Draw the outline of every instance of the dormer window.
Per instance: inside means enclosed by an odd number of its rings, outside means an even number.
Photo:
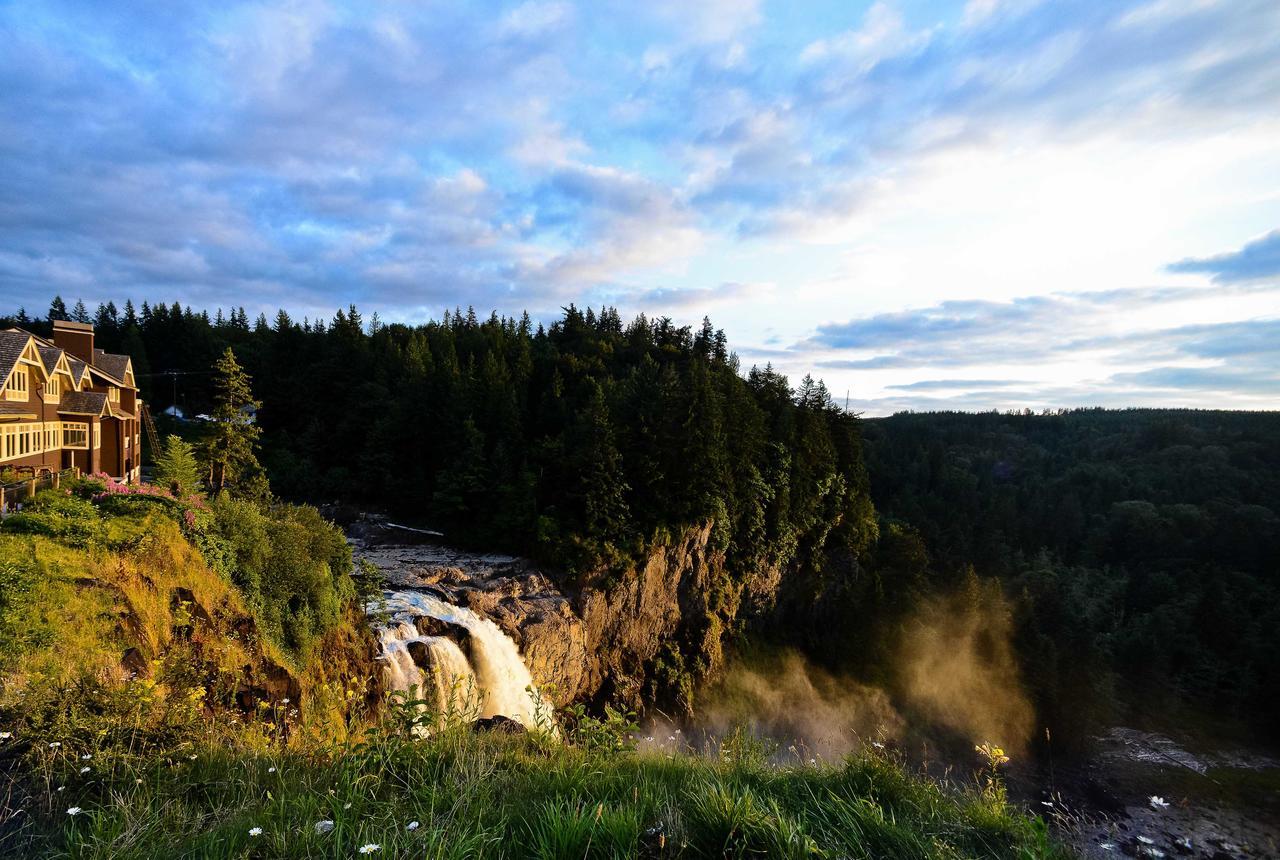
[[[14,370],[3,390],[3,400],[27,401],[29,397],[29,370],[23,366]]]
[[[119,388],[115,387],[111,387],[109,390],[109,400],[114,403],[118,403],[120,400],[120,392]]]
[[[59,402],[63,387],[61,378],[56,375],[47,381],[44,386],[44,397],[47,402]]]

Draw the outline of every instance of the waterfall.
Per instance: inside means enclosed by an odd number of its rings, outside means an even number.
[[[416,591],[383,591],[383,599],[370,606],[372,611],[390,614],[390,620],[376,626],[382,650],[380,657],[389,690],[406,690],[416,685],[426,698],[434,693],[437,709],[465,710],[468,697],[479,700],[479,716],[504,715],[532,728],[536,722],[533,680],[514,643],[496,624],[468,609],[445,602],[429,594]],[[433,618],[467,631],[466,653],[452,638],[421,633],[417,619]]]

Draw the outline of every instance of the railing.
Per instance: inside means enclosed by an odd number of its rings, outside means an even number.
[[[0,485],[0,517],[15,513],[26,500],[33,497],[42,490],[59,487],[62,483],[79,477],[80,471],[78,467],[59,471],[49,471],[34,475],[29,479]]]

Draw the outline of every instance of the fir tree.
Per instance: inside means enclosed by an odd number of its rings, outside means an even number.
[[[259,482],[262,471],[256,456],[256,447],[261,432],[252,413],[262,405],[253,396],[250,378],[238,361],[231,348],[227,347],[215,366],[213,431],[206,445],[209,492],[215,497],[229,487],[239,496],[254,496],[260,494]]]
[[[162,449],[155,458],[155,469],[156,483],[167,488],[177,497],[184,497],[196,491],[200,477],[200,469],[193,446],[176,435],[168,435]]]
[[[65,303],[59,294],[52,299],[48,314],[48,319],[50,323],[57,321],[64,321],[68,320],[68,315]]]

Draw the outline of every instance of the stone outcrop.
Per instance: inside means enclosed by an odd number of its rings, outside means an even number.
[[[719,672],[723,662],[722,637],[737,612],[742,593],[728,584],[722,554],[710,549],[711,524],[691,529],[666,546],[655,548],[638,566],[585,578],[585,584],[570,582],[521,558],[461,552],[399,529],[381,529],[374,520],[355,523],[349,531],[357,556],[376,565],[390,588],[420,589],[492,620],[515,641],[538,687],[556,707],[577,701],[613,702],[640,711],[653,704],[669,712],[691,709],[692,688]],[[449,631],[435,629],[433,619],[423,619],[432,628],[423,634],[455,636]]]

